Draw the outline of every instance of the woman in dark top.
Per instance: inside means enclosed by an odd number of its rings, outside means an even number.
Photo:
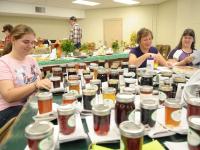
[[[191,29],[185,29],[183,33],[179,42],[178,46],[169,53],[168,57],[168,61],[172,63],[177,66],[193,65],[192,64],[193,56],[190,55],[195,51],[195,34],[193,30]]]
[[[129,64],[133,64],[137,66],[138,67],[146,67],[147,60],[149,57],[153,57],[155,61],[159,62],[157,63],[163,66],[168,66],[168,64],[161,54],[158,51],[155,47],[152,47],[152,42],[153,36],[152,32],[149,29],[143,28],[139,30],[137,34],[137,44],[138,42],[139,46],[135,47],[130,51],[129,58]]]

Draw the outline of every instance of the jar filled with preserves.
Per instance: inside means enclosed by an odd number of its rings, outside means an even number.
[[[76,95],[72,93],[64,93],[62,96],[62,104],[71,104],[77,100],[76,97]]]
[[[90,80],[90,84],[92,85],[96,85],[98,87],[97,94],[100,94],[101,88],[101,80],[97,79],[92,79],[94,80]]]
[[[98,60],[98,62],[99,66],[104,67],[105,67],[105,62],[107,61],[103,60]]]
[[[60,64],[61,69],[62,67],[62,72],[65,73],[66,73],[66,69],[67,65],[65,64]]]
[[[62,68],[58,67],[53,67],[52,70],[53,76],[58,76],[62,79],[60,80],[63,81],[63,75]]]
[[[133,94],[125,93],[118,93],[116,97],[115,112],[115,121],[118,127],[120,123],[124,121],[128,120],[129,114],[135,109],[134,100],[135,98]]]
[[[79,69],[81,69],[86,70],[86,63],[79,63]]]
[[[69,91],[72,90],[76,90],[79,94],[80,92],[80,90],[79,81],[75,80],[76,81],[69,81],[68,83],[69,87]]]
[[[173,98],[172,91],[173,90],[172,86],[168,85],[161,85],[160,87],[159,94],[159,98],[160,104],[164,103],[164,99],[165,100],[169,98]]]
[[[47,121],[38,121],[40,122],[35,122],[28,125],[25,129],[25,136],[27,139],[27,143],[30,150],[37,150],[47,148],[45,149],[50,149],[56,145],[53,144],[55,144],[53,140],[54,127],[52,123]]]
[[[68,70],[68,76],[73,75],[77,75],[77,73],[76,69],[71,68],[71,69]]]
[[[121,68],[124,69],[128,69],[128,62],[121,62]]]
[[[54,77],[50,77],[50,79],[53,83],[53,88],[60,88],[61,77],[59,76],[52,76]]]
[[[110,79],[115,79],[119,80],[119,73],[117,69],[113,69],[110,71],[109,78]]]
[[[94,130],[97,135],[107,135],[110,129],[110,120],[111,110],[109,106],[104,104],[97,104],[93,106],[92,109],[93,116]]]
[[[189,126],[187,139],[189,150],[199,150],[200,148],[200,117],[199,115],[197,116],[190,116],[188,119],[188,124]]]
[[[109,80],[108,81],[108,86],[111,87],[115,88],[117,93],[119,92],[119,80],[115,79],[111,79]]]
[[[105,69],[104,67],[104,69],[102,68],[97,70],[99,71],[98,72],[97,79],[101,80],[101,84],[102,83],[107,81],[107,73]]]
[[[142,150],[143,141],[144,131],[144,126],[141,124],[136,124],[133,122],[129,121],[125,121],[123,122],[119,125],[120,135],[121,133],[120,149],[125,150]]]
[[[57,110],[58,112],[58,122],[60,129],[60,133],[65,134],[63,135],[68,135],[74,132],[75,130],[76,123],[75,114],[75,110],[74,106],[69,104],[70,105],[63,105],[59,106]]]
[[[173,85],[172,83],[173,91],[173,97],[177,96],[176,95],[177,90],[178,88],[178,84],[181,83],[186,83],[186,79],[184,75],[182,74],[178,75],[176,74],[173,78]]]
[[[106,100],[104,99],[109,99],[113,101],[114,103],[116,99],[116,89],[112,87],[107,87],[109,88],[103,88],[102,91],[103,99]]]
[[[38,101],[38,109],[40,114],[51,112],[52,110],[53,97],[52,93],[48,92],[42,92],[37,95]]]
[[[144,85],[153,86],[153,75],[145,73],[146,74],[143,74],[141,78],[140,85]]]
[[[91,75],[84,75],[85,83],[90,83],[90,80],[94,79],[92,78],[94,77],[90,74]]]
[[[133,78],[136,78],[137,77],[136,73],[138,72],[136,72],[137,68],[135,65],[129,65],[128,68],[129,66],[128,70],[129,72],[133,72],[135,75]]]
[[[68,78],[69,81],[73,81],[78,80],[81,78],[77,75],[69,75]]]
[[[152,96],[153,91],[153,87],[151,86],[142,86],[140,89],[140,99],[141,101],[145,98],[149,96]]]
[[[124,79],[125,83],[125,87],[134,87],[136,84],[136,79],[130,78],[126,78]]]
[[[198,97],[194,98],[190,98],[186,100],[187,104],[187,117],[191,117],[189,116],[195,115],[200,116],[200,98]]]

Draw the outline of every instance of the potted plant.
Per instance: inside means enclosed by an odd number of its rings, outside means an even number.
[[[130,45],[131,47],[135,47],[136,46],[136,42],[137,36],[135,32],[132,32],[130,36]]]
[[[117,40],[113,42],[112,41],[112,46],[113,52],[117,52],[119,49],[120,48],[118,40]]]
[[[64,51],[66,55],[70,55],[68,54],[74,52],[75,48],[76,50],[74,43],[70,40],[62,40],[61,42],[61,46],[63,53]]]

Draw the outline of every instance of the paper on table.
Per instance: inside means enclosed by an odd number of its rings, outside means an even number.
[[[170,150],[179,150],[177,149],[185,150],[189,150],[188,147],[187,142],[170,142],[166,141],[168,142],[164,142],[164,145]]]
[[[200,51],[198,50],[196,50],[190,55],[194,57],[193,62],[192,60],[193,65],[195,65],[199,63],[200,61]]]
[[[88,116],[86,117],[86,121],[89,131],[89,133],[88,134],[93,144],[94,143],[109,143],[118,142],[120,140],[120,136],[119,131],[115,123],[114,118],[114,111],[112,111],[111,114],[110,126],[110,130],[107,135],[103,136],[100,136],[96,135],[95,131],[94,133],[93,120],[93,116]]]
[[[75,130],[72,134],[68,135],[63,135],[61,132],[59,135],[59,142],[62,143],[68,142],[70,141],[74,141],[80,139],[87,139],[88,137],[84,130],[80,115],[81,114],[76,114],[76,126]]]
[[[147,143],[142,146],[142,150],[165,150],[165,148],[156,140],[153,141],[148,143]]]

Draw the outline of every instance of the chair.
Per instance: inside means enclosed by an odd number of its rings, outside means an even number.
[[[170,45],[157,45],[156,47],[162,56],[166,59],[167,59],[167,57],[171,49]]]

